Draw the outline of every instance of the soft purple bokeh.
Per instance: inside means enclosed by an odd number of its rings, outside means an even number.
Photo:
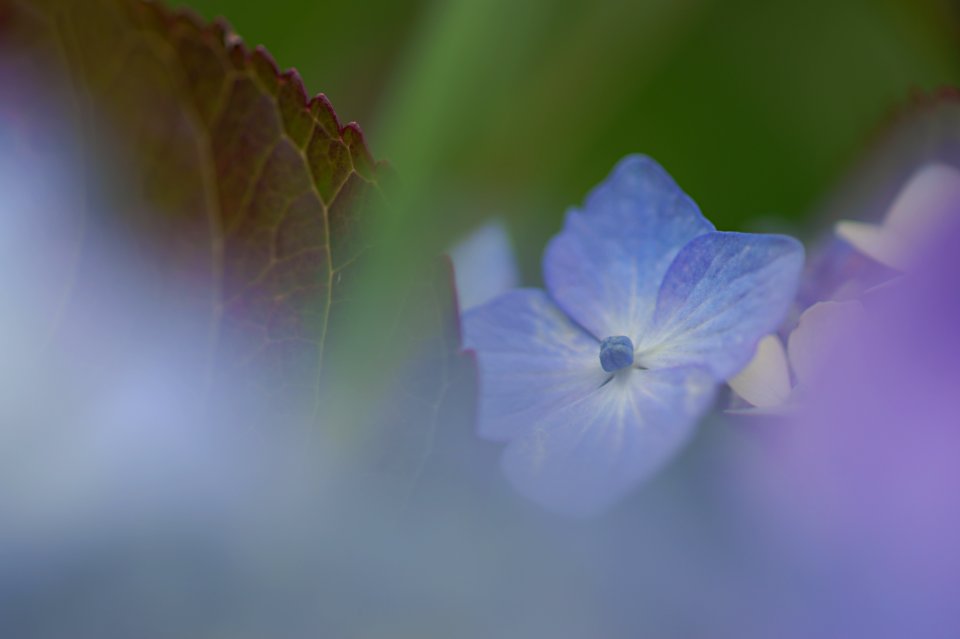
[[[777,534],[785,563],[797,571],[786,587],[792,593],[790,606],[763,605],[764,615],[779,637],[960,637],[960,447],[960,238],[960,202],[955,203],[950,221],[932,239],[919,266],[911,273],[865,296],[865,320],[850,331],[843,344],[821,368],[800,412],[779,425],[758,472],[749,475],[750,485],[781,526]]]

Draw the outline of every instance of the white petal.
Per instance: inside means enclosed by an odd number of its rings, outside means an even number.
[[[929,229],[937,226],[960,200],[960,171],[948,164],[932,163],[918,169],[898,194],[887,214],[884,225],[889,231],[913,233],[915,229]]]
[[[884,227],[880,225],[848,220],[840,220],[835,227],[835,233],[850,244],[861,253],[885,265],[902,270],[908,261],[902,243]]]
[[[882,225],[843,220],[836,224],[836,233],[864,254],[884,264],[905,271],[916,256],[918,249],[950,215],[960,209],[960,171],[948,165],[935,163],[927,165],[917,170],[900,191],[889,208]]]
[[[790,396],[791,388],[786,352],[778,336],[771,334],[761,339],[757,346],[754,357],[742,371],[727,382],[731,388],[742,398],[754,406],[762,408],[772,408],[784,404]]]

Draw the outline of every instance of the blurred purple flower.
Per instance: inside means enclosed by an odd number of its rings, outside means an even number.
[[[759,339],[780,323],[795,294],[803,260],[802,245],[786,236],[718,232],[656,162],[644,156],[629,156],[588,197],[583,209],[569,211],[564,230],[549,243],[543,261],[547,291],[520,288],[463,315],[465,345],[476,351],[480,373],[479,432],[486,438],[509,443],[503,457],[504,472],[521,493],[553,510],[576,515],[593,514],[607,506],[666,462],[683,445],[700,415],[711,405],[717,383],[736,373],[750,358]]]
[[[788,410],[797,403],[797,390],[807,386],[819,363],[827,361],[842,344],[839,340],[850,325],[860,322],[861,303],[856,299],[874,294],[879,287],[890,284],[904,272],[910,271],[928,247],[931,237],[942,230],[960,199],[960,170],[944,162],[925,162],[908,174],[887,208],[882,222],[843,220],[835,225],[836,236],[825,242],[812,261],[798,300],[798,306],[806,309],[800,316],[796,327],[790,335],[786,351],[780,337],[772,333],[762,339],[753,359],[737,376],[729,380],[730,386],[741,399],[756,408],[732,412],[768,412]]]
[[[795,579],[811,590],[797,589],[795,598],[810,601],[816,614],[795,610],[793,617],[774,612],[781,629],[765,636],[802,637],[921,637],[933,639],[960,636],[960,499],[960,337],[956,331],[960,323],[960,252],[960,192],[918,253],[909,273],[865,297],[862,320],[851,327],[829,358],[822,360],[801,410],[777,429],[773,447],[758,472],[747,477],[752,490],[760,490],[778,515],[795,560],[807,574]]]

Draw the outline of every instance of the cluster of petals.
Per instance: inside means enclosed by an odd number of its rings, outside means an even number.
[[[805,393],[830,365],[831,361],[864,321],[864,308],[858,299],[835,299],[816,302],[803,312],[785,347],[777,334],[770,334],[762,339],[751,362],[728,382],[738,396],[753,408],[734,412],[787,413],[796,409]],[[860,296],[873,293],[890,284],[898,284],[901,276],[911,271],[914,264],[924,258],[924,249],[956,216],[960,193],[960,171],[952,166],[937,161],[917,167],[896,194],[880,223],[849,220],[842,220],[836,224],[836,235],[856,251],[889,268],[892,279],[861,292]],[[847,285],[846,289],[856,290],[861,287]]]

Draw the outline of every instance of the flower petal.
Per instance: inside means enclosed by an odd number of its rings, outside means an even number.
[[[719,380],[725,380],[743,368],[750,359],[761,337],[773,331],[783,319],[795,296],[803,264],[803,246],[788,236],[714,232],[694,239],[680,251],[665,277],[659,293],[652,330],[638,345],[638,364],[650,367],[701,365],[709,367]]]
[[[753,406],[761,408],[770,408],[780,406],[787,402],[791,393],[790,375],[786,352],[779,337],[773,333],[760,339],[753,357],[745,368],[728,381],[729,386],[742,398]]]
[[[913,262],[920,256],[921,247],[951,218],[960,201],[960,172],[954,167],[939,163],[930,163],[916,170],[897,195],[885,217],[882,225],[846,220],[839,221],[835,226],[836,233],[862,253],[883,264],[902,271],[908,270]]]
[[[789,359],[799,384],[809,384],[828,366],[835,353],[843,349],[857,331],[857,325],[864,320],[864,310],[860,301],[846,301],[842,302],[828,301],[815,304],[809,308],[800,316],[797,326],[790,335],[788,341],[788,349]]]
[[[455,281],[459,305],[462,311],[481,305],[518,286],[519,278],[518,269],[508,230],[503,220],[495,217],[474,230],[450,249],[449,254],[454,266]]]
[[[625,335],[633,339],[640,335],[652,315],[660,282],[678,251],[691,239],[714,230],[712,224],[703,217],[695,203],[681,190],[661,166],[648,157],[636,155],[627,157],[616,166],[610,176],[589,195],[582,210],[573,210],[568,213],[563,231],[548,244],[544,259],[544,277],[549,294],[577,322],[599,339],[614,335]]]
[[[911,240],[921,238],[930,232],[937,230],[954,212],[960,199],[960,172],[956,167],[938,162],[934,162],[922,166],[916,170],[897,195],[885,217],[884,224],[890,231],[907,233]]]
[[[509,445],[502,459],[504,471],[519,492],[547,508],[567,515],[586,516],[598,513],[657,470],[675,454],[688,439],[698,418],[710,406],[717,385],[709,372],[696,366],[661,370],[626,370],[576,403],[552,410],[544,410],[528,425],[525,433]]]
[[[859,221],[841,220],[835,224],[835,233],[860,252],[882,264],[900,270],[904,270],[909,260],[903,245],[899,238],[892,232],[884,226]]]
[[[507,441],[522,433],[537,417],[549,411],[560,411],[592,393],[611,377],[601,367],[599,358],[600,346],[598,341],[570,321],[540,289],[517,289],[463,315],[464,347],[476,351],[480,378],[478,418],[480,435],[490,439]]]

